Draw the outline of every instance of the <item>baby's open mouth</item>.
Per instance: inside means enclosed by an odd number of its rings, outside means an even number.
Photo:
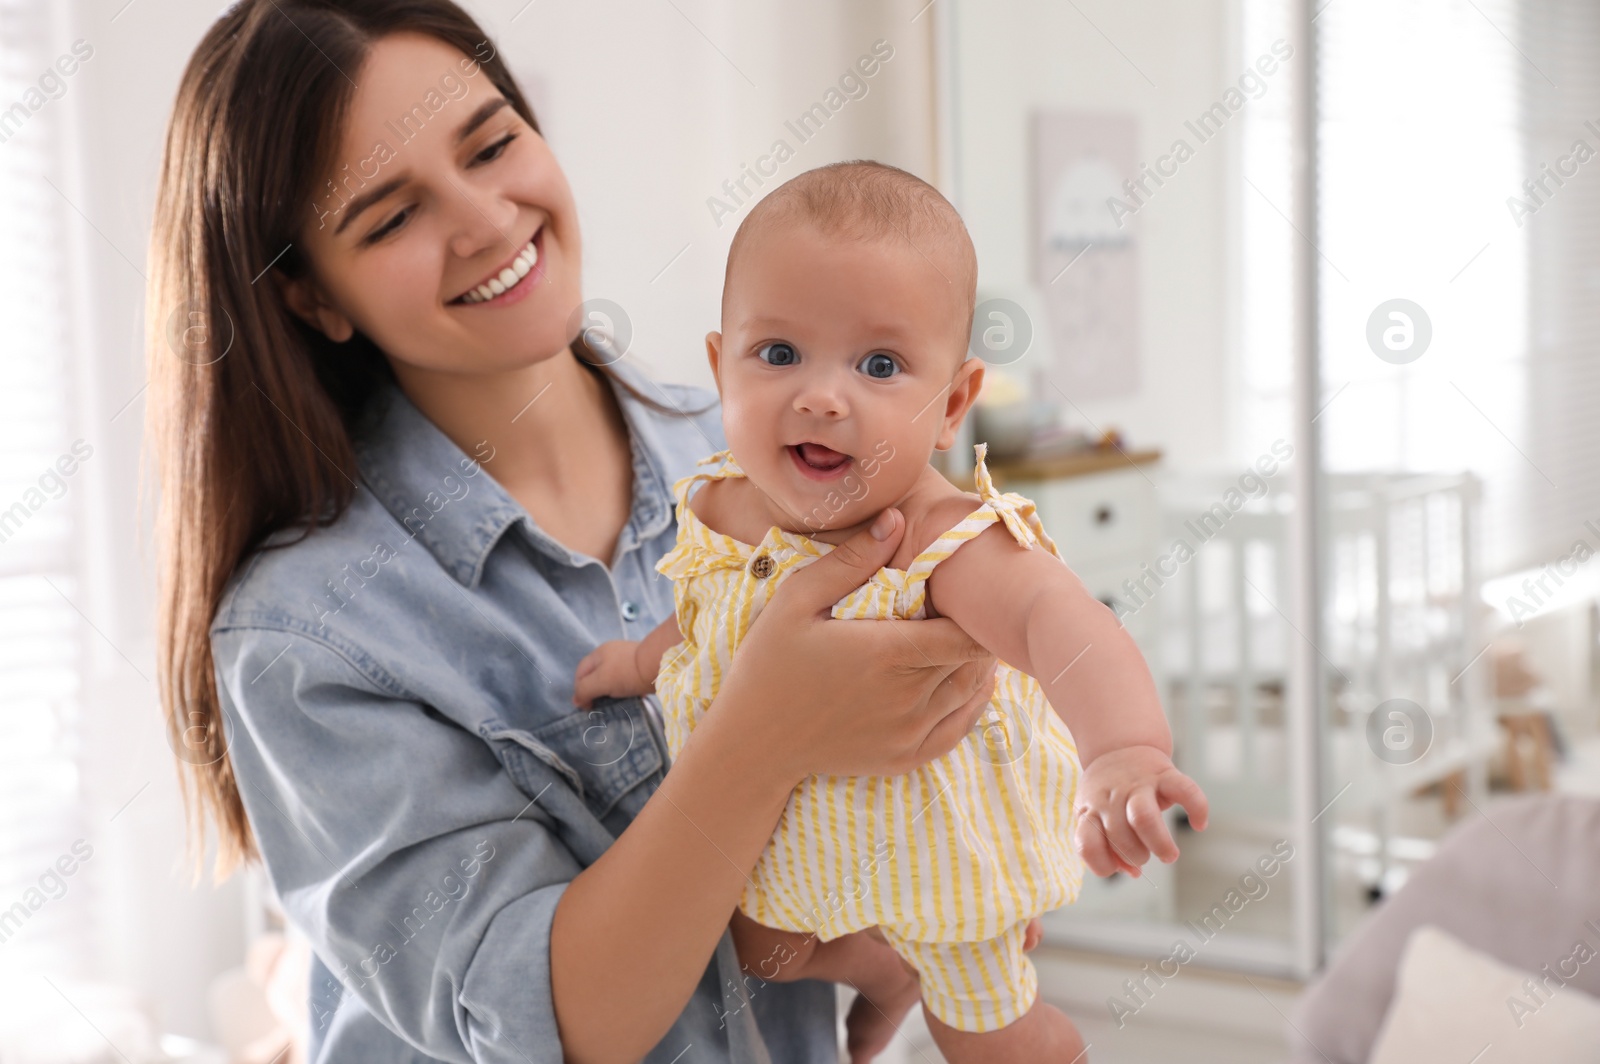
[[[814,479],[828,479],[840,475],[850,466],[851,456],[818,443],[804,442],[787,448],[798,468],[806,475]]]

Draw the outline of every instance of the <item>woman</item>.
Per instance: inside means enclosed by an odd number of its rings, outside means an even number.
[[[951,749],[973,722],[992,683],[993,662],[949,621],[881,622],[861,637],[825,612],[890,558],[905,524],[897,512],[788,584],[753,630],[708,719],[666,774],[660,725],[643,702],[620,699],[582,713],[570,705],[575,664],[602,640],[642,636],[672,610],[670,586],[653,569],[675,536],[669,486],[724,443],[709,393],[653,383],[578,336],[581,247],[572,195],[516,85],[475,22],[444,0],[242,0],[212,26],[185,71],[168,134],[150,256],[151,429],[162,473],[162,697],[198,826],[216,825],[222,870],[259,856],[286,910],[314,944],[312,1045],[316,1060],[833,1061],[833,988],[819,982],[769,983],[739,968],[725,926],[791,789],[810,773],[896,773]],[[862,963],[880,963],[887,949],[867,940]]]

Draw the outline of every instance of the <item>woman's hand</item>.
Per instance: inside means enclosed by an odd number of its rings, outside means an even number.
[[[891,775],[903,773],[954,748],[981,714],[993,689],[996,659],[949,620],[899,621],[831,620],[832,605],[864,583],[892,557],[906,529],[903,514],[889,508],[875,523],[787,580],[751,626],[714,705],[701,725],[748,728],[746,749],[794,784],[810,775]]]
[[[794,787],[809,774],[897,774],[954,748],[983,711],[993,687],[994,659],[950,621],[835,621],[829,608],[890,560],[904,533],[904,517],[892,509],[878,519],[876,536],[864,531],[787,580],[752,627],[714,705],[688,739],[658,788],[632,823],[597,860],[569,883],[555,909],[550,938],[551,987],[565,1058],[576,1063],[640,1058],[659,1040],[690,999]],[[615,1001],[628,1000],[631,1008],[618,1012]]]

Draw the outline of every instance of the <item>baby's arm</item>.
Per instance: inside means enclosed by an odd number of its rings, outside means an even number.
[[[1074,736],[1085,772],[1079,795],[1079,843],[1092,870],[1103,876],[1120,869],[1135,874],[1151,852],[1165,861],[1176,860],[1177,848],[1159,813],[1173,804],[1183,805],[1197,829],[1205,826],[1208,805],[1200,787],[1173,766],[1171,736],[1153,679],[1137,646],[1110,609],[1093,597],[1066,564],[1042,547],[1024,548],[998,523],[955,552],[933,571],[928,586],[933,605],[999,658],[1036,678]]]
[[[663,654],[682,639],[674,618],[670,617],[640,641],[619,640],[603,643],[580,662],[575,676],[574,703],[583,708],[589,708],[595,698],[604,696],[619,697],[637,696],[653,692]]]

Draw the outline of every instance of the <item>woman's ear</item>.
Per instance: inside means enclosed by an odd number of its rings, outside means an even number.
[[[956,433],[966,415],[981,392],[984,373],[984,361],[977,357],[968,357],[958,369],[951,384],[945,407],[943,424],[935,446],[936,450],[946,450],[954,444]]]
[[[309,325],[325,334],[332,342],[341,343],[350,339],[354,331],[353,323],[327,300],[319,285],[309,276],[292,278],[273,270],[272,275],[286,303],[294,313]]]
[[[721,387],[719,370],[722,340],[721,332],[713,331],[706,334],[706,343],[708,359],[713,377],[720,396]]]

